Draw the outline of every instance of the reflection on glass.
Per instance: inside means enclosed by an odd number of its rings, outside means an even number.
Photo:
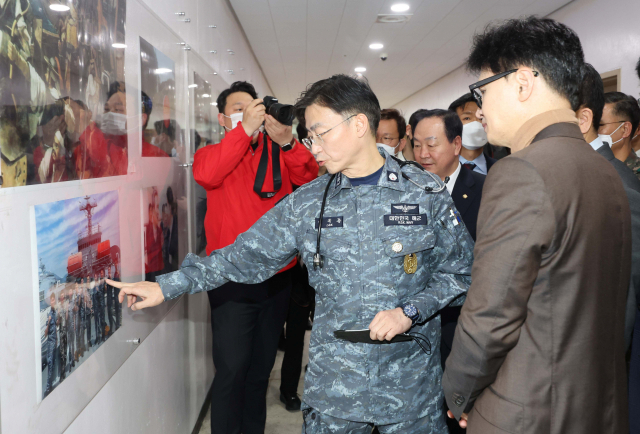
[[[43,398],[59,385],[105,341],[120,327],[122,319],[121,306],[117,299],[118,291],[105,283],[105,278],[119,280],[121,263],[118,192],[114,191],[45,204],[35,206],[37,253],[39,260],[37,297],[40,314],[41,364],[41,379]]]
[[[178,257],[178,206],[171,187],[165,187],[163,191],[157,187],[146,188],[145,205],[144,245],[145,249],[145,280],[155,282],[155,277],[178,269],[179,264]]]
[[[124,51],[111,45],[124,40],[124,31],[126,4],[124,0],[86,0],[68,3],[68,11],[55,11],[50,8],[48,0],[7,0],[0,7],[0,138],[1,170],[4,188],[26,185],[126,174],[126,163],[121,170],[122,161],[111,161],[111,155],[116,151],[125,156],[116,155],[114,159],[127,160],[126,140],[115,144],[101,133],[103,107],[110,97],[109,92],[113,84],[124,81]],[[112,151],[111,146],[119,147]]]

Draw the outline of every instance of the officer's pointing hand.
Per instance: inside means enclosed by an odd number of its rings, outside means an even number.
[[[108,284],[121,290],[119,294],[119,302],[122,303],[126,294],[128,297],[128,307],[135,311],[150,307],[156,306],[160,304],[164,301],[164,296],[159,284],[154,282],[144,282],[130,283],[118,282],[107,279]],[[143,299],[141,301],[134,303],[137,298]]]
[[[373,340],[387,340],[389,341],[399,334],[404,333],[410,329],[413,321],[406,316],[401,308],[396,308],[391,310],[382,311],[377,314],[369,326],[370,334],[370,338]]]

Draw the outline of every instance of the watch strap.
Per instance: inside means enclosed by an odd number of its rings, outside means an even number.
[[[287,145],[281,146],[281,149],[285,152],[287,152],[293,149],[293,145],[295,144],[295,136]]]

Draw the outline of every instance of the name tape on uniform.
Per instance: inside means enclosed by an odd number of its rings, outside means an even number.
[[[341,216],[337,217],[323,217],[322,226],[322,228],[326,228],[343,227],[343,218],[344,217]],[[315,218],[315,228],[318,229],[319,222],[319,218]]]
[[[391,213],[394,214],[419,214],[419,205],[417,204],[405,204],[401,203],[399,204],[392,204],[391,207]]]
[[[427,225],[427,218],[426,214],[416,214],[408,215],[393,214],[389,215],[384,215],[384,226],[401,225]]]

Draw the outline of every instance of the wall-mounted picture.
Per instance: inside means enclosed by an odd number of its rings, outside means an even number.
[[[202,78],[197,72],[194,72],[194,82],[190,87],[193,93],[193,110],[195,122],[195,130],[192,138],[194,145],[192,148],[194,154],[200,147],[214,143],[214,136],[217,136],[217,119],[214,125],[213,119],[216,117],[212,116],[215,100],[210,83]]]
[[[42,398],[46,397],[100,347],[122,325],[122,309],[118,299],[118,290],[106,284],[105,278],[119,280],[121,268],[118,192],[114,191],[34,206],[38,265],[38,308],[40,317],[39,342],[41,350],[41,371]]]
[[[118,93],[124,81],[124,47],[126,0],[83,0],[64,2],[49,0],[14,0],[0,2],[0,8],[3,24],[0,29],[0,166],[3,179],[2,188],[126,174],[127,164],[126,117],[119,108],[121,97]]]
[[[183,142],[180,127],[176,120],[176,97],[175,64],[171,59],[142,38],[140,39],[141,79],[142,127],[142,157],[168,157],[177,154]]]
[[[179,248],[178,239],[178,205],[171,186],[163,187],[150,187],[143,191],[144,250],[145,280],[155,282],[156,276],[178,270],[179,264],[178,252]]]

